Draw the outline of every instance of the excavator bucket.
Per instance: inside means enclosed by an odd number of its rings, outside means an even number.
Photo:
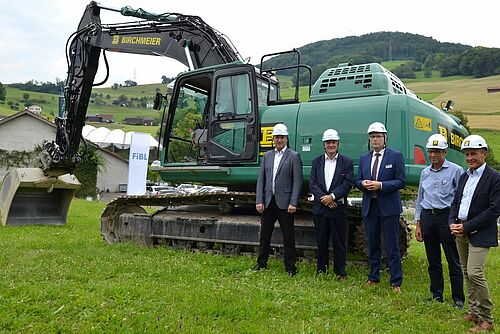
[[[38,168],[19,168],[9,171],[4,177],[0,194],[0,204],[2,220],[3,225],[21,226],[26,225],[62,225],[66,223],[68,210],[73,197],[80,184],[74,175],[67,174],[57,177],[49,177],[43,174],[42,170]]]

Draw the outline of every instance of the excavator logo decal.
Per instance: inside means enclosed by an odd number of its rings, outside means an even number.
[[[464,139],[464,137],[459,133],[452,130],[451,132],[450,141],[450,146],[455,149],[458,150],[462,149],[461,148],[461,145]]]
[[[273,128],[276,123],[269,123],[265,124],[261,124],[261,136],[259,151],[261,157],[266,151],[273,149],[273,139],[272,132]]]
[[[438,124],[438,129],[439,133],[443,135],[447,140],[450,148],[460,151],[462,142],[464,140],[464,136],[460,133],[454,130],[448,130],[447,127],[441,124]]]
[[[155,37],[133,36],[122,36],[114,35],[112,40],[112,44],[114,45],[121,44],[127,44],[148,45],[158,45],[158,47],[161,43],[161,38],[159,37]]]
[[[438,125],[438,129],[440,134],[444,136],[448,141],[448,131],[446,127],[442,125]]]

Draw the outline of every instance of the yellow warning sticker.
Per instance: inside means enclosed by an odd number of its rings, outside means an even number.
[[[419,116],[414,116],[414,128],[424,131],[432,131],[432,120],[429,118],[427,118]]]

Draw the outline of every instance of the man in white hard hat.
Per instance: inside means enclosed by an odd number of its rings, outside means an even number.
[[[461,263],[465,278],[469,308],[464,320],[476,323],[469,332],[485,332],[494,330],[492,311],[493,305],[487,282],[484,275],[486,260],[490,247],[498,247],[498,235],[497,220],[500,214],[500,173],[494,170],[485,163],[488,153],[488,146],[483,137],[476,135],[470,135],[463,140],[461,147],[466,159],[469,169],[460,177],[456,193],[450,211],[449,222],[451,231],[455,237]]]
[[[463,309],[465,298],[463,288],[463,276],[454,236],[450,232],[448,224],[450,209],[458,183],[459,178],[463,172],[463,168],[447,160],[448,145],[445,137],[440,134],[434,134],[429,137],[426,146],[428,155],[431,165],[426,167],[421,173],[415,213],[416,229],[416,240],[424,243],[428,264],[428,271],[430,278],[430,291],[432,295],[429,299],[443,302],[444,281],[441,254],[441,246],[442,246],[448,265],[452,296],[455,308]]]
[[[372,286],[380,283],[380,265],[382,252],[381,247],[381,235],[383,235],[387,254],[391,288],[396,293],[401,293],[402,273],[401,258],[399,244],[399,223],[402,206],[398,189],[404,188],[406,184],[405,166],[402,154],[395,150],[386,147],[387,137],[387,131],[383,123],[377,122],[370,124],[367,130],[371,151],[360,157],[358,175],[356,182],[357,187],[363,192],[362,211],[368,243],[370,269],[366,286]]]
[[[289,276],[294,276],[297,270],[295,264],[296,260],[294,228],[294,216],[296,212],[303,182],[302,163],[299,154],[287,147],[288,139],[288,128],[283,124],[279,123],[274,126],[272,134],[275,149],[265,153],[262,160],[256,188],[256,210],[261,214],[260,245],[259,255],[254,270],[266,269],[270,250],[270,243],[275,223],[277,219],[283,234],[285,268]]]
[[[333,253],[333,270],[339,281],[348,278],[345,269],[347,249],[347,230],[348,226],[347,215],[347,196],[353,185],[353,160],[338,153],[340,138],[338,132],[333,129],[328,129],[323,132],[322,140],[325,153],[315,158],[312,162],[310,178],[310,192],[314,195],[313,210],[313,220],[316,232],[317,246],[317,273],[327,273],[329,261],[329,240],[332,239]]]

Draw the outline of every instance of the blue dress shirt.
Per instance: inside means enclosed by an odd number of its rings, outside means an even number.
[[[464,172],[463,168],[447,160],[445,160],[441,168],[438,170],[433,169],[432,165],[428,166],[422,171],[420,180],[415,213],[415,221],[421,220],[420,219],[422,209],[440,209],[449,208],[452,204],[459,179]]]

